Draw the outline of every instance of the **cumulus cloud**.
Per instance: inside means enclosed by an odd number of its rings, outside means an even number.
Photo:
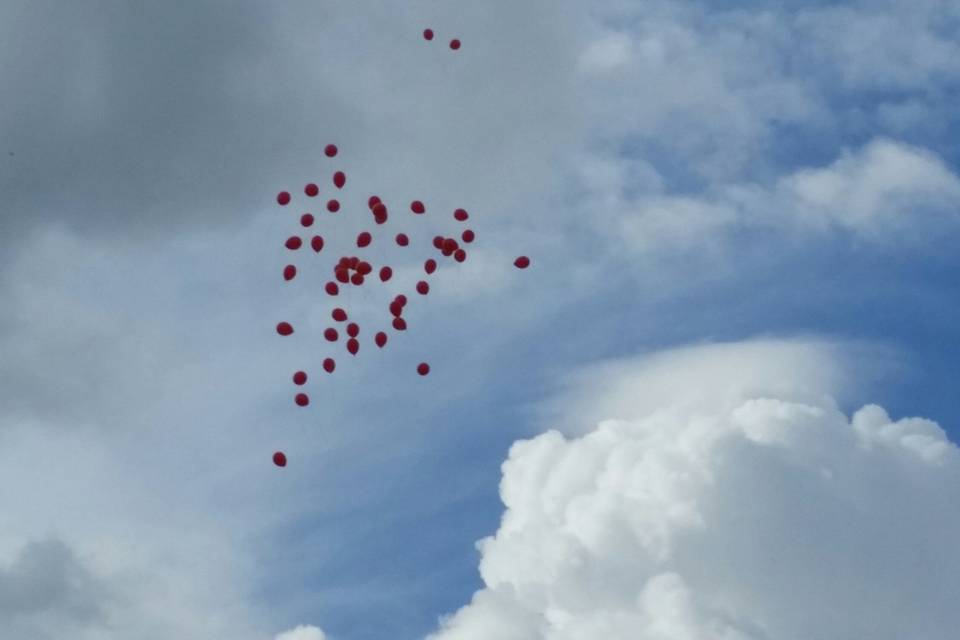
[[[950,637],[960,621],[954,602],[960,557],[953,542],[960,533],[960,453],[935,422],[913,418],[894,420],[880,407],[869,404],[848,417],[826,391],[846,392],[841,371],[849,368],[836,350],[814,341],[767,341],[688,348],[616,366],[588,392],[607,386],[607,395],[591,398],[607,416],[593,431],[575,438],[553,431],[514,444],[504,465],[500,493],[506,507],[498,532],[478,543],[484,586],[465,607],[443,621],[433,640],[515,639],[768,640],[919,637],[932,640]]]
[[[327,636],[319,627],[300,625],[293,629],[279,634],[275,638],[275,640],[326,640]]]

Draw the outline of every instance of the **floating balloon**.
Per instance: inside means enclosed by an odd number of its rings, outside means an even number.
[[[379,275],[381,282],[386,282],[390,280],[392,276],[392,270],[390,266],[385,266],[380,269]]]
[[[311,213],[306,213],[301,216],[300,222],[303,227],[309,227],[313,225],[314,221],[314,217]]]
[[[425,281],[422,280],[417,283],[416,288],[417,292],[422,295],[426,295],[429,291],[429,284]]]
[[[423,35],[424,39],[429,41],[433,39],[434,35],[434,33],[432,29],[427,28],[423,31]]]
[[[332,312],[332,317],[335,321],[340,322],[346,321],[348,316],[345,310],[341,308],[335,308]]]
[[[358,286],[362,285],[365,281],[363,274],[358,272],[351,275],[350,281],[353,285]]]
[[[286,248],[290,250],[298,250],[302,245],[302,241],[300,237],[296,236],[290,236],[285,243]]]
[[[383,348],[386,344],[388,339],[387,334],[381,331],[375,335],[375,343],[379,348]]]
[[[445,238],[443,242],[442,251],[444,255],[449,255],[453,253],[458,247],[457,241],[453,238]]]
[[[310,183],[305,186],[304,191],[306,195],[310,197],[314,197],[318,195],[319,191],[319,187],[314,183]]]
[[[400,294],[395,297],[395,301],[400,305],[401,309],[406,306],[407,302],[407,298],[404,294]]]
[[[335,278],[337,281],[343,284],[348,284],[350,281],[350,275],[349,270],[345,267],[339,267],[334,270]]]
[[[326,207],[328,211],[332,213],[336,213],[340,208],[340,204],[338,200],[334,199],[330,199],[327,203]]]
[[[286,206],[290,202],[291,198],[289,192],[282,191],[277,194],[277,200],[278,204],[282,206]]]
[[[360,259],[356,256],[351,256],[349,259],[349,264],[350,268],[354,269],[358,268],[360,263]]]
[[[291,335],[294,331],[293,327],[289,323],[285,322],[281,322],[277,324],[276,329],[277,333],[282,336],[286,336]]]
[[[409,243],[409,239],[407,235],[403,233],[398,233],[395,238],[397,245],[407,247]]]
[[[325,371],[329,373],[333,373],[335,369],[336,364],[334,358],[326,358],[323,362],[323,367]]]
[[[424,264],[424,269],[428,275],[433,274],[437,267],[437,262],[433,259],[427,259]]]
[[[407,325],[405,320],[401,317],[398,316],[393,319],[392,324],[394,328],[399,331],[403,331],[407,329]]]
[[[304,393],[300,393],[295,396],[295,401],[298,406],[304,407],[309,405],[309,397]]]
[[[360,261],[357,266],[357,269],[360,274],[365,276],[371,273],[373,269],[372,265],[366,261]]]
[[[434,237],[432,242],[433,246],[437,249],[443,249],[444,237],[439,235]]]
[[[359,350],[359,341],[355,338],[350,338],[347,342],[347,349],[352,355],[356,355]]]
[[[381,199],[378,196],[374,195],[368,199],[368,207],[372,210],[377,204],[381,203]]]
[[[425,213],[425,207],[423,203],[419,200],[415,200],[410,204],[411,211],[415,214],[421,214]]]
[[[430,367],[428,363],[422,362],[417,366],[417,370],[418,374],[422,376],[426,376],[430,371]]]
[[[336,188],[341,189],[345,185],[346,179],[346,174],[342,171],[337,171],[333,177],[333,182]]]
[[[359,331],[359,326],[356,322],[352,322],[347,325],[346,331],[349,337],[354,338],[358,337]]]
[[[357,237],[356,243],[358,247],[363,248],[369,246],[372,240],[372,235],[368,232],[365,231],[360,233]]]
[[[467,229],[463,231],[461,237],[464,243],[472,243],[475,238],[475,233],[471,229]]]
[[[514,261],[514,265],[518,268],[523,269],[527,268],[530,264],[530,259],[526,256],[520,256]]]
[[[461,43],[459,39],[454,39],[452,40],[451,40],[449,45],[452,50],[456,50],[460,49],[461,45]]]
[[[336,296],[339,292],[339,288],[336,282],[331,281],[326,283],[325,288],[326,293],[332,296]]]
[[[468,212],[461,208],[457,208],[454,213],[454,218],[458,221],[466,221],[469,217]]]
[[[337,330],[331,327],[324,330],[324,336],[328,341],[333,342],[337,341],[339,336]]]
[[[274,464],[278,467],[285,467],[287,463],[287,459],[284,453],[279,451],[274,453],[272,459]]]
[[[303,371],[296,371],[293,376],[293,383],[299,386],[305,384],[308,378],[306,373]]]
[[[328,144],[325,148],[324,152],[327,157],[334,157],[338,154],[338,149],[336,145],[332,144]]]
[[[311,240],[311,246],[314,251],[318,253],[322,250],[324,245],[324,241],[322,237],[316,234]]]
[[[399,301],[395,300],[390,303],[389,308],[390,311],[393,316],[398,317],[402,314],[403,306]]]
[[[295,265],[287,265],[284,269],[283,276],[286,281],[289,281],[295,278],[297,271]]]
[[[461,263],[465,261],[467,257],[467,254],[465,250],[459,247],[453,254],[454,259],[458,262]]]

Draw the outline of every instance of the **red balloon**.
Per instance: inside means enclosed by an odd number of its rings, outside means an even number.
[[[301,216],[300,223],[305,227],[309,227],[313,225],[314,221],[314,217],[311,213],[306,213]]]
[[[298,385],[302,385],[306,383],[307,379],[307,374],[303,371],[296,371],[293,376],[293,380],[294,384]]]
[[[327,328],[324,332],[324,336],[327,341],[334,342],[338,340],[338,333],[336,329],[331,327],[332,328]]]
[[[362,273],[356,272],[351,276],[350,281],[353,285],[358,286],[362,285],[364,282],[364,277]]]
[[[406,296],[402,294],[398,294],[395,298],[395,301],[400,305],[401,309],[406,306],[406,305],[408,301]]]
[[[332,317],[335,321],[342,322],[347,320],[347,314],[345,310],[341,308],[335,308],[332,312]]]
[[[336,364],[334,359],[330,358],[326,358],[323,362],[323,367],[326,372],[330,373],[334,372]]]
[[[329,295],[334,296],[338,295],[339,291],[338,285],[334,282],[331,281],[326,283],[325,290]]]
[[[457,241],[453,238],[445,238],[443,242],[442,250],[445,255],[449,255],[453,253],[458,247]]]
[[[351,261],[350,257],[346,256],[342,256],[338,262],[338,267],[351,268]]]
[[[309,397],[304,393],[300,393],[295,396],[295,401],[297,405],[303,407],[309,405]]]
[[[388,216],[386,214],[382,215],[375,215],[374,218],[376,224],[381,225],[385,224],[388,220]]]
[[[376,195],[372,195],[368,200],[368,207],[372,210],[377,204],[381,203],[381,199]]]
[[[433,238],[433,246],[437,249],[442,249],[444,241],[444,237],[438,235]]]
[[[287,265],[284,269],[283,274],[284,280],[288,281],[292,280],[296,275],[297,271],[295,265]]]
[[[356,355],[359,349],[359,341],[355,338],[350,338],[347,342],[347,349],[352,355]]]
[[[338,154],[338,149],[336,145],[332,144],[327,144],[324,151],[327,157],[334,157]]]
[[[434,273],[437,267],[437,262],[433,259],[427,259],[424,264],[424,270],[428,275]]]
[[[456,261],[460,263],[464,262],[467,258],[467,254],[465,250],[460,248],[454,252],[453,256]]]
[[[278,467],[285,467],[287,463],[287,459],[284,453],[278,451],[273,454],[273,463]]]
[[[419,200],[415,200],[410,204],[411,211],[415,214],[421,214],[425,213],[425,207],[423,203]]]
[[[514,265],[518,268],[523,269],[527,268],[530,264],[530,259],[526,256],[520,256],[514,261]]]
[[[461,47],[461,43],[459,39],[454,39],[450,41],[450,45],[449,45],[452,50],[457,50]]]
[[[392,276],[392,270],[390,266],[385,266],[380,269],[379,276],[382,282],[387,282]]]
[[[462,240],[466,243],[472,243],[475,238],[475,233],[470,229],[465,229],[461,236]]]
[[[280,191],[277,196],[277,201],[279,205],[283,206],[287,205],[290,201],[291,197],[289,193],[285,191]]]
[[[383,348],[387,342],[388,339],[387,334],[381,331],[375,335],[375,343],[379,348]]]
[[[344,267],[339,267],[334,270],[336,280],[341,283],[346,284],[350,283],[350,277],[349,270]]]
[[[402,246],[408,246],[409,242],[409,239],[407,235],[403,233],[399,233],[396,237],[396,241],[397,245]]]
[[[434,35],[434,33],[432,29],[427,28],[423,31],[423,35],[424,39],[429,41],[433,39]]]
[[[365,276],[371,273],[373,269],[372,265],[366,261],[360,261],[357,267],[358,272],[362,275]]]
[[[454,218],[458,221],[466,221],[469,217],[468,212],[461,208],[457,208],[454,213]]]
[[[398,317],[402,314],[403,309],[403,305],[396,300],[395,300],[390,303],[389,308],[390,311],[393,316]]]
[[[360,259],[356,256],[351,256],[349,259],[349,267],[353,269],[357,269],[358,268],[360,263]]]
[[[315,235],[311,240],[311,245],[313,250],[319,253],[323,249],[324,243],[323,239],[320,235]]]
[[[345,173],[341,171],[337,171],[333,177],[333,182],[336,188],[340,189],[344,186],[346,181],[346,177]]]
[[[359,234],[356,241],[358,247],[363,248],[369,246],[372,240],[372,235],[368,232],[364,231]]]
[[[310,197],[314,197],[319,194],[319,189],[317,185],[313,183],[310,183],[306,185],[304,190],[306,195]]]
[[[293,327],[289,323],[285,322],[281,322],[277,324],[276,329],[277,333],[282,336],[286,336],[291,335],[294,331]]]
[[[356,322],[352,322],[347,325],[346,330],[349,337],[356,338],[359,333],[359,326]]]
[[[426,376],[430,371],[430,367],[428,363],[422,362],[417,366],[417,370],[418,374],[422,376]]]
[[[420,280],[416,286],[416,290],[422,295],[426,295],[429,291],[429,285],[426,281]]]
[[[326,207],[328,211],[332,213],[336,213],[340,208],[340,203],[335,199],[330,199],[327,203]]]
[[[398,316],[394,318],[392,324],[395,329],[399,331],[403,331],[406,330],[407,326],[406,322],[403,318]]]
[[[290,250],[298,250],[302,245],[302,241],[300,237],[296,236],[292,236],[287,239],[285,244],[286,248]]]

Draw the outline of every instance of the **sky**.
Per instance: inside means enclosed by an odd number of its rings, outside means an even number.
[[[6,0],[0,7],[0,623],[4,640],[382,640],[785,640],[854,638],[948,640],[960,624],[960,464],[956,364],[960,359],[960,117],[960,3],[953,1],[568,0],[190,2]],[[301,249],[295,281],[280,277],[310,181],[327,197],[335,170],[347,172],[339,228],[317,210],[331,256],[369,225],[365,199],[375,192],[391,205],[391,225],[425,240],[451,229],[450,211],[464,206],[478,235],[465,263],[443,263],[425,302],[410,300],[409,329],[380,352],[364,341],[354,362],[341,353],[334,376],[321,374],[331,303],[319,292],[326,277]],[[398,258],[394,284],[346,300],[369,317],[418,272],[419,261]],[[290,375],[309,369],[310,407],[295,406]],[[405,203],[424,200],[428,214],[414,221]],[[273,330],[282,319],[298,328],[288,339]],[[270,463],[276,449],[290,458],[283,470]],[[295,194],[291,207],[276,205],[281,189]],[[531,256],[530,269],[512,267],[517,255]],[[431,362],[429,377],[413,373],[419,361]]]

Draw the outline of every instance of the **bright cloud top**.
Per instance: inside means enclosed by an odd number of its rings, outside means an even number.
[[[960,613],[953,607],[960,556],[953,542],[960,533],[960,454],[935,422],[914,418],[893,421],[880,406],[867,405],[848,418],[822,390],[832,385],[843,394],[841,351],[822,343],[765,341],[678,350],[610,369],[614,377],[595,380],[610,391],[599,399],[609,418],[583,437],[567,438],[554,430],[514,445],[504,466],[500,493],[506,508],[498,533],[479,542],[484,587],[469,604],[443,622],[433,640],[531,640],[651,640],[736,639],[947,638],[960,622]]]
[[[289,631],[284,632],[276,636],[275,640],[325,640],[328,638],[322,630],[314,626],[305,626],[301,625]]]

